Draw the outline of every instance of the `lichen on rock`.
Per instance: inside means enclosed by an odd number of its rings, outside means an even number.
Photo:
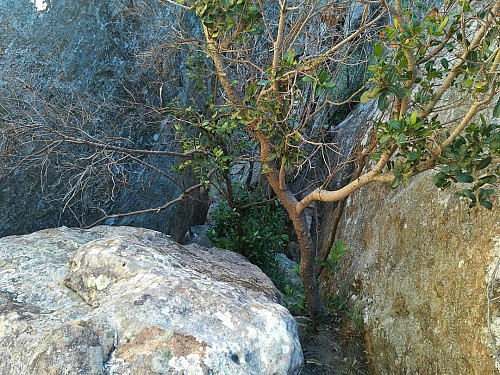
[[[0,240],[0,257],[5,263],[0,269],[0,372],[4,374],[174,374],[299,374],[303,360],[295,320],[280,303],[280,295],[270,280],[260,270],[238,254],[214,248],[209,249],[195,245],[181,246],[167,236],[150,230],[125,227],[96,227],[89,230],[69,229],[65,227],[37,232],[30,235],[6,237]],[[52,253],[38,250],[46,246],[54,247]]]

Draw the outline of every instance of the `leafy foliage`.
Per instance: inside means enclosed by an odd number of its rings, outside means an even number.
[[[230,31],[236,31],[239,36],[238,40],[242,43],[245,39],[245,34],[247,33],[259,35],[262,31],[262,17],[261,13],[252,1],[244,0],[197,0],[192,2],[191,9],[195,11],[209,32],[210,37],[215,38],[225,38]]]
[[[231,208],[226,201],[220,202],[212,215],[212,223],[207,235],[215,246],[232,250],[242,254],[254,264],[260,267],[271,279],[283,295],[285,305],[293,315],[304,315],[306,311],[305,296],[303,286],[294,283],[277,256],[288,238],[285,212],[277,199],[272,202],[264,202],[259,188],[254,191],[249,191],[247,187],[240,185],[235,188],[235,202],[239,207]],[[262,203],[259,205],[250,205],[255,203]],[[294,272],[298,273],[298,265]]]
[[[488,174],[481,173],[499,156],[499,125],[493,121],[488,124],[484,116],[480,115],[481,124],[471,121],[463,132],[453,136],[449,145],[437,150],[435,146],[439,141],[439,132],[446,128],[437,118],[423,115],[436,98],[436,88],[446,75],[455,69],[456,73],[453,77],[453,86],[457,91],[467,94],[473,100],[482,100],[496,85],[496,77],[488,72],[495,68],[495,58],[499,36],[498,27],[493,27],[487,32],[482,47],[469,50],[464,64],[457,69],[452,66],[455,62],[446,57],[435,60],[433,51],[444,49],[451,53],[461,45],[470,45],[470,41],[460,28],[464,13],[472,13],[469,2],[461,2],[461,11],[450,12],[442,16],[436,9],[431,11],[422,19],[418,13],[426,8],[417,1],[417,9],[402,11],[408,22],[402,23],[395,17],[393,26],[386,26],[381,35],[381,40],[374,45],[374,62],[368,67],[372,75],[369,81],[373,84],[361,97],[362,103],[378,98],[378,108],[382,111],[391,111],[387,120],[376,123],[378,150],[373,155],[377,161],[381,152],[387,152],[397,145],[396,157],[386,164],[394,172],[394,179],[390,184],[394,189],[402,183],[407,184],[410,177],[429,167],[428,163],[439,171],[433,178],[435,185],[443,190],[455,183],[473,184],[472,186],[458,191],[456,195],[469,198],[471,208],[478,204],[491,210],[492,204],[490,199],[494,194],[494,190],[483,186],[496,183],[498,179],[498,166],[489,169]],[[500,100],[499,98],[491,117],[500,117]],[[474,13],[475,18],[484,19],[488,13],[482,10]],[[406,111],[402,110],[403,100],[408,104]],[[445,137],[451,137],[449,131]]]
[[[482,206],[488,209],[492,208],[491,198],[495,193],[494,189],[486,188],[488,185],[492,185],[498,181],[499,169],[498,164],[492,168],[490,166],[494,157],[500,157],[500,135],[498,131],[500,128],[500,124],[488,124],[481,115],[482,124],[471,123],[467,128],[465,134],[458,137],[447,147],[443,150],[438,160],[440,168],[440,172],[433,177],[433,181],[436,186],[442,189],[449,187],[453,183],[458,183],[472,184],[471,187],[462,189],[454,193],[458,196],[469,198],[469,207],[474,207],[478,203]],[[483,174],[484,170],[489,170],[490,173]]]
[[[303,285],[293,285],[288,278],[288,276],[280,269],[274,276],[273,274],[274,280],[273,281],[278,289],[282,292],[284,299],[284,304],[293,316],[303,315],[307,315],[307,305],[305,299],[305,294]],[[297,274],[299,274],[299,269],[298,264],[294,271]]]
[[[332,275],[339,271],[340,267],[340,260],[351,247],[345,245],[340,239],[337,239],[332,246],[329,254],[324,264],[325,269],[328,271],[325,281],[328,281],[330,276],[327,275]]]
[[[176,136],[184,152],[202,149],[203,153],[196,154],[175,166],[174,168],[181,172],[188,168],[192,169],[207,185],[212,181],[223,181],[233,163],[240,155],[254,147],[254,142],[244,131],[245,124],[239,113],[228,113],[228,108],[217,108],[211,104],[207,107],[211,114],[208,120],[206,115],[199,111],[193,106],[175,111],[175,115],[181,120],[175,126]]]
[[[443,17],[437,12],[428,12],[426,17],[422,20],[419,14],[419,10],[411,10],[407,9],[402,11],[409,21],[402,24],[394,17],[394,26],[387,26],[380,35],[381,41],[375,44],[374,49],[375,64],[370,65],[369,70],[372,74],[370,81],[374,84],[372,88],[364,92],[361,98],[362,103],[378,97],[379,110],[386,110],[390,104],[388,97],[393,97],[401,99],[410,95],[412,90],[404,84],[413,79],[420,86],[415,96],[417,106],[425,105],[432,99],[434,83],[443,77],[444,72],[449,71],[449,61],[445,58],[441,59],[441,66],[436,65],[433,60],[425,61],[428,54],[431,50],[442,43],[444,47],[451,51],[455,48],[454,41],[446,36],[458,31],[460,15],[457,11]],[[424,74],[415,78],[408,59],[408,54],[404,51],[410,51],[416,63],[424,64]],[[422,4],[417,2],[422,8]]]
[[[232,250],[243,255],[263,270],[272,279],[277,269],[275,258],[276,253],[280,250],[288,239],[285,219],[286,215],[279,202],[275,200],[270,203],[265,202],[258,188],[254,191],[250,191],[242,186],[237,186],[235,190],[235,208],[231,208],[226,201],[220,202],[212,214],[212,223],[207,235],[215,246]],[[262,203],[258,205],[251,205],[255,203]]]
[[[394,119],[387,121],[381,121],[376,124],[377,128],[376,138],[381,151],[386,151],[395,144],[398,145],[397,160],[388,162],[388,168],[394,171],[394,179],[389,186],[396,189],[403,181],[405,185],[408,183],[408,177],[419,172],[418,167],[421,163],[427,161],[431,155],[427,147],[428,141],[435,131],[443,127],[437,119],[430,120],[426,118],[419,118],[416,110],[409,116],[404,116],[398,120]],[[374,157],[379,156],[375,153]]]
[[[328,289],[325,288],[341,269],[341,260],[350,249],[350,247],[345,245],[339,238],[333,244],[330,250],[330,253],[323,265],[326,271],[323,274],[323,285],[322,296],[328,310],[333,313],[337,313],[343,311],[347,306],[347,301],[339,295],[336,294],[331,296]]]

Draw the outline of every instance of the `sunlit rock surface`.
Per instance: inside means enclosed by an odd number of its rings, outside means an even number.
[[[500,259],[500,247],[499,210],[467,209],[467,203],[455,197],[449,192],[439,192],[430,180],[430,175],[426,174],[416,179],[407,189],[393,192],[374,186],[364,189],[350,198],[339,235],[351,248],[348,278],[356,287],[354,292],[363,307],[368,352],[376,374],[416,373],[423,374],[496,374],[492,350],[487,328],[487,308],[486,289],[489,278],[488,270]]]
[[[431,181],[433,172],[429,171],[411,180],[410,186],[393,190],[385,185],[374,183],[349,196],[336,237],[352,248],[340,260],[343,269],[330,277],[329,295],[337,296],[362,309],[365,323],[365,335],[368,355],[373,374],[497,374],[487,322],[487,302],[486,291],[495,267],[500,258],[500,212],[496,198],[492,212],[480,207],[469,209],[467,200],[454,196],[454,191],[463,188],[459,185],[444,191],[437,189]],[[345,136],[343,153],[349,155],[349,143],[356,145],[356,139],[362,142],[363,134],[370,119],[378,113],[373,102],[358,107],[339,127],[339,137]],[[325,211],[322,243],[328,245],[337,205],[330,205]],[[493,302],[491,313],[492,331],[497,342],[500,338],[500,310]],[[443,120],[463,118],[463,114],[454,110],[441,115]],[[493,297],[500,295],[498,279],[493,285]]]
[[[155,231],[125,227],[97,227],[90,230],[69,229],[64,227],[37,232],[30,235],[6,237],[0,240],[0,373],[4,375],[33,374],[233,374],[299,374],[303,359],[294,319],[279,303],[280,295],[271,282],[258,268],[236,253],[214,248],[209,249],[194,245],[183,246]]]

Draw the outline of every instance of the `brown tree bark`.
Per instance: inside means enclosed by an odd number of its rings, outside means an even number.
[[[266,138],[262,134],[258,134],[260,146],[260,155],[263,165],[266,165],[270,172],[264,174],[275,193],[285,208],[291,220],[298,239],[301,251],[300,270],[300,275],[305,291],[305,298],[308,305],[312,320],[316,326],[321,325],[326,315],[326,310],[323,304],[319,288],[319,285],[315,275],[314,252],[314,247],[311,234],[308,229],[306,217],[304,210],[298,211],[299,202],[285,184],[280,183],[279,174],[273,166],[267,161],[272,151],[272,146]]]

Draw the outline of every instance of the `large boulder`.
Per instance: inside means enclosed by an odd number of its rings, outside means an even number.
[[[294,319],[280,303],[280,295],[271,282],[258,268],[236,253],[214,248],[209,249],[195,245],[181,246],[167,236],[147,229],[102,226],[87,230],[61,228],[45,230],[28,235],[6,237],[0,240],[0,374],[37,374],[201,374],[299,374],[303,359]]]
[[[188,172],[180,176],[172,173],[170,180],[157,171],[169,174],[172,166],[180,161],[169,157],[152,155],[139,162],[123,154],[106,152],[101,148],[59,144],[54,134],[33,129],[40,124],[68,135],[135,149],[175,150],[173,129],[158,108],[176,98],[182,103],[195,93],[194,84],[186,75],[186,60],[191,51],[179,47],[169,51],[164,45],[174,43],[171,29],[162,24],[162,20],[181,20],[175,27],[196,34],[198,25],[193,13],[183,14],[174,6],[156,0],[132,1],[61,0],[57,1],[1,0],[0,5],[0,94],[2,100],[0,127],[0,236],[29,233],[41,229],[63,225],[85,227],[103,217],[103,213],[122,213],[158,207],[177,197],[187,188],[197,182]],[[105,224],[141,226],[167,233],[180,242],[189,226],[204,223],[208,207],[204,203],[206,196],[191,191],[191,197],[162,211],[109,220]]]
[[[363,308],[368,357],[374,374],[496,374],[494,355],[488,330],[486,289],[496,262],[500,260],[500,211],[497,207],[490,211],[479,208],[469,210],[466,202],[447,191],[438,191],[431,181],[430,173],[415,178],[407,189],[395,191],[375,185],[364,188],[350,197],[337,234],[351,249],[342,260],[345,270],[334,276],[343,281],[331,284],[331,295],[338,294]],[[494,308],[491,315],[493,332],[497,335],[500,320],[498,310]]]
[[[382,375],[403,374],[497,374],[495,357],[491,338],[500,343],[500,313],[495,302],[490,304],[490,333],[488,327],[488,311],[487,288],[491,280],[490,299],[499,295],[498,280],[493,271],[500,260],[500,212],[497,198],[491,211],[481,207],[468,208],[468,202],[463,198],[456,197],[453,190],[461,189],[460,185],[444,191],[438,190],[432,182],[433,171],[429,171],[412,179],[409,186],[394,190],[385,185],[376,183],[366,186],[349,197],[341,214],[337,230],[332,232],[339,215],[339,204],[325,205],[320,243],[327,249],[331,246],[333,234],[351,248],[340,260],[343,268],[323,280],[328,294],[348,301],[363,311],[367,351],[373,373]],[[357,140],[363,144],[363,132],[378,113],[372,102],[358,107],[339,127],[338,135],[347,137],[342,154],[350,156],[348,140],[355,145]],[[443,122],[464,118],[464,114],[457,109],[439,114]],[[458,94],[451,89],[446,95],[452,103]],[[500,193],[496,184],[496,196]]]

